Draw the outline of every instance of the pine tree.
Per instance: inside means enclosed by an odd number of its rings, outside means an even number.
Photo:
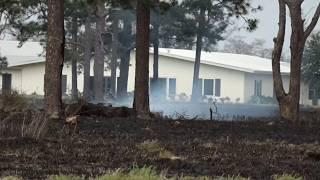
[[[185,13],[186,20],[183,21],[188,25],[184,25],[186,34],[194,35],[196,41],[195,45],[196,47],[196,51],[194,69],[192,95],[192,101],[198,101],[201,95],[199,84],[199,78],[201,55],[202,50],[210,50],[217,42],[218,41],[223,39],[222,35],[225,31],[229,23],[231,16],[242,17],[247,22],[248,26],[248,30],[252,30],[256,28],[257,20],[253,19],[246,19],[245,17],[249,12],[249,10],[255,9],[259,9],[262,7],[253,8],[248,0],[239,1],[225,0],[221,1],[215,0],[184,0],[181,5],[185,9]]]
[[[303,57],[302,66],[302,76],[303,80],[309,84],[310,91],[313,91],[312,96],[313,104],[316,105],[318,104],[318,100],[320,96],[320,67],[320,32],[318,32],[311,35],[309,40],[307,41]]]
[[[64,0],[48,0],[48,29],[46,57],[45,72],[45,81],[44,85],[45,95],[45,106],[46,112],[49,117],[53,119],[58,119],[62,116],[62,112],[61,87],[61,81],[62,71],[64,59],[64,48],[65,44],[64,33]]]

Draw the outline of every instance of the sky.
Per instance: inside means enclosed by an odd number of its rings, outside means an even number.
[[[250,42],[257,38],[265,40],[266,44],[264,45],[269,48],[273,48],[273,38],[276,37],[278,30],[278,0],[252,0],[254,5],[261,5],[263,8],[263,10],[252,15],[259,20],[258,28],[253,32],[247,32],[246,30],[234,31],[230,37],[235,36],[243,36],[245,40]],[[303,16],[307,20],[305,21],[310,22],[320,0],[304,0],[303,7]],[[289,51],[289,47],[290,31],[291,31],[289,18],[289,14],[287,11],[287,24],[287,31],[286,36],[285,51]],[[320,31],[320,22],[319,22],[314,31]],[[242,23],[243,25],[243,20]],[[240,24],[241,26],[241,21]]]
[[[257,18],[259,21],[258,28],[253,32],[248,32],[243,28],[240,30],[234,30],[232,34],[226,34],[226,40],[235,36],[243,36],[245,41],[250,42],[255,39],[264,39],[266,48],[273,48],[273,39],[276,35],[278,31],[278,0],[251,0],[254,6],[261,5],[263,8],[263,10],[256,13],[252,14],[251,18]],[[310,22],[320,0],[304,0],[303,7],[303,15],[308,22]],[[290,19],[287,11],[288,16],[287,21],[287,27],[286,40],[284,48],[284,52],[289,52],[289,48],[290,30],[291,30],[290,25]],[[244,20],[239,19],[241,20],[237,20],[237,26],[244,27]],[[320,31],[320,21],[319,21],[314,31]],[[222,48],[224,44],[223,40],[221,43],[220,41],[217,47]]]

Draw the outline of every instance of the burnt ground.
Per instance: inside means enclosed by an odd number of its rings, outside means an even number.
[[[141,166],[153,166],[159,171],[166,170],[169,176],[179,174],[194,176],[203,176],[240,175],[244,177],[250,177],[254,179],[269,179],[276,174],[292,174],[302,176],[306,179],[320,179],[320,125],[294,125],[279,121],[271,122],[262,121],[238,122],[196,121],[183,120],[183,121],[159,119],[148,121],[131,118],[114,118],[81,116],[76,133],[71,136],[60,131],[49,131],[46,137],[40,140],[12,137],[0,138],[0,175],[18,175],[28,179],[44,179],[47,175],[58,174],[69,174],[89,176],[96,176],[118,168],[129,169],[134,165]],[[159,152],[141,148],[142,142],[157,142],[167,155],[159,155]]]

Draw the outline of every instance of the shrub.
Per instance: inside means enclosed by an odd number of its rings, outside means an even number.
[[[0,95],[0,109],[1,109],[6,112],[18,111],[26,108],[28,104],[28,100],[24,95],[20,95],[17,91],[13,91],[10,93],[5,93]]]
[[[182,93],[178,95],[178,100],[184,102],[188,101],[189,98],[187,94],[186,96],[186,93]]]
[[[251,96],[251,98],[248,103],[253,104],[275,104],[277,103],[276,99],[272,97],[262,96]]]

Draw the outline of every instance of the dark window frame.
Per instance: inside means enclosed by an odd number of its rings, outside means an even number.
[[[221,97],[221,79],[215,79],[215,86],[214,84],[215,88],[214,86],[215,92],[215,96],[217,97]]]
[[[204,79],[203,84],[204,84],[203,89],[204,89],[203,94],[204,95],[213,96],[214,94],[214,86],[215,82],[214,79]]]
[[[261,97],[262,95],[262,80],[255,80],[254,83],[254,96]]]
[[[177,92],[177,87],[176,82],[177,84],[176,78],[169,78],[169,93],[168,91],[170,97],[171,96],[176,96]]]

